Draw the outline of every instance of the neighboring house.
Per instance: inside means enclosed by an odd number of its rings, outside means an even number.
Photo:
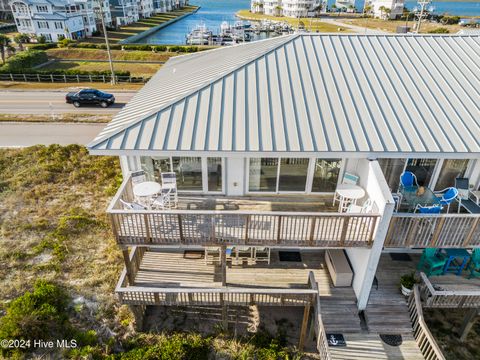
[[[322,0],[251,0],[251,11],[254,13],[261,13],[273,16],[278,16],[295,17],[293,18],[312,16],[322,3]]]
[[[74,0],[79,7],[79,11],[82,17],[85,34],[85,36],[90,37],[97,31],[97,16],[94,11],[94,4],[93,0]]]
[[[403,14],[404,4],[405,0],[370,0],[369,3],[372,7],[371,11],[375,17],[385,19],[396,19],[400,18]]]
[[[335,4],[336,8],[340,11],[347,12],[354,12],[355,10],[355,0],[336,0]]]
[[[116,26],[128,25],[139,20],[139,1],[133,0],[110,0],[111,9],[112,23]]]
[[[171,58],[87,147],[92,155],[119,156],[124,180],[107,211],[117,243],[123,251],[125,266],[116,290],[121,302],[130,306],[140,322],[147,306],[263,306],[305,306],[303,330],[307,328],[310,305],[327,317],[326,332],[362,331],[357,311],[365,310],[368,329],[397,334],[402,330],[412,336],[409,309],[398,291],[400,274],[388,255],[382,259],[388,271],[378,265],[383,253],[398,252],[414,256],[419,249],[434,247],[473,249],[480,246],[480,215],[462,213],[424,214],[396,210],[394,198],[399,188],[399,176],[406,170],[415,172],[419,184],[436,191],[454,185],[456,177],[468,177],[473,190],[477,190],[480,182],[480,138],[479,111],[480,65],[471,59],[480,56],[480,36],[426,36],[297,34],[231,47]],[[161,173],[176,172],[179,206],[144,210],[133,203],[149,204],[149,198],[134,197],[136,177],[144,172],[147,180],[161,182]],[[328,249],[344,249],[336,255],[349,257],[342,267],[353,269],[353,281],[347,280],[344,288],[334,287],[325,273],[324,255]],[[331,206],[335,191],[354,174],[364,192],[356,207],[349,207],[347,212],[339,212],[338,204]],[[469,298],[457,297],[447,306],[456,307],[480,305],[480,293],[469,292]],[[389,297],[370,297],[380,291],[393,293],[399,299],[389,304]],[[296,251],[301,262],[287,262],[285,251]],[[324,336],[321,317],[315,316],[315,334]],[[435,303],[456,292],[436,293]],[[382,282],[387,275],[397,280],[388,286]],[[260,265],[256,253],[261,252],[268,261]],[[403,328],[396,322],[405,317]]]
[[[10,2],[15,21],[19,32],[28,34],[34,36],[44,36],[48,42],[56,42],[62,37],[70,39],[78,39],[87,36],[83,19],[84,14],[89,18],[93,15],[91,8],[86,10],[83,14],[80,8],[80,4],[72,0],[15,0]]]
[[[101,31],[102,25],[101,26],[101,21],[100,17],[102,12],[103,14],[104,19],[106,27],[111,27],[112,25],[112,18],[110,8],[110,4],[109,0],[102,0],[97,2],[96,3],[96,7],[101,5],[101,12],[97,10],[95,14],[96,16],[97,29]]]
[[[146,18],[151,17],[154,13],[154,9],[153,0],[139,0],[139,17],[142,18]]]
[[[10,5],[9,4],[9,0],[0,0],[0,20],[9,20],[13,19],[13,16]]]

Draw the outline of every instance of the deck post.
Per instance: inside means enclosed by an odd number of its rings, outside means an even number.
[[[477,319],[477,317],[479,313],[479,309],[472,309],[470,310],[469,310],[463,321],[462,326],[460,332],[460,341],[463,342],[466,340],[469,333],[471,329],[475,323]]]
[[[302,322],[300,336],[298,348],[299,348],[299,351],[303,351],[304,346],[307,333],[308,324],[310,311],[310,307],[311,305],[309,300],[304,309],[303,319]]]
[[[123,250],[122,248],[123,259],[124,257],[125,266],[127,274],[129,285],[134,285],[134,274],[131,261],[130,262],[130,258],[128,248],[124,248]]]
[[[221,261],[221,274],[222,286],[226,286],[227,282],[226,275],[226,245],[222,245],[220,249],[221,253],[220,255]]]

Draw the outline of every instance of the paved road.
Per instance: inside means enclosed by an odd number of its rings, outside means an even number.
[[[24,147],[39,144],[47,145],[52,144],[59,144],[63,145],[72,144],[81,144],[85,145],[94,139],[94,138],[106,124],[76,124],[54,123],[43,124],[41,123],[0,123],[0,148],[11,147]]]
[[[35,114],[68,113],[75,113],[73,112],[92,114],[115,114],[132,98],[135,92],[122,92],[114,93],[117,103],[107,109],[103,109],[99,107],[87,106],[76,108],[71,104],[65,104],[65,97],[66,91],[0,91],[0,113],[5,114]]]

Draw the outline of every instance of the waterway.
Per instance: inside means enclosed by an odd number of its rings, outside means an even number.
[[[223,21],[227,21],[233,24],[237,19],[234,14],[241,9],[248,9],[250,6],[250,0],[190,0],[190,4],[200,6],[199,11],[176,22],[141,40],[141,42],[151,44],[185,44],[186,35],[199,24],[205,24],[207,28],[215,32],[219,31],[220,25]],[[480,1],[470,2],[445,2],[435,1],[431,3],[435,7],[435,12],[440,14],[445,13],[461,16],[480,16]],[[416,1],[407,0],[405,4],[408,9],[413,9],[417,3]],[[359,9],[363,8],[364,0],[357,0],[356,7]],[[329,6],[333,4],[335,0],[328,0]]]

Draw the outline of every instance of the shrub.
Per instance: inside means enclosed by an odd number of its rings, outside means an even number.
[[[59,41],[58,42],[58,47],[68,47],[69,44],[74,42],[75,41],[65,38],[64,38]]]
[[[158,52],[164,52],[168,50],[167,46],[163,45],[158,45],[154,47],[154,50]]]
[[[147,51],[151,51],[153,46],[144,44],[145,45],[124,45],[123,48],[125,50],[134,50]]]
[[[30,69],[35,66],[44,63],[48,61],[48,58],[46,52],[38,50],[31,50],[29,51],[25,51],[11,57],[7,60],[6,64],[0,67],[0,72],[6,73],[23,72]]]
[[[428,33],[435,34],[447,34],[451,32],[446,28],[440,27],[429,31]]]
[[[29,50],[45,50],[58,47],[56,43],[46,43],[44,44],[30,44],[28,47]]]
[[[458,24],[460,21],[460,17],[458,16],[444,16],[440,18],[439,17],[440,22],[445,25],[451,25]]]

